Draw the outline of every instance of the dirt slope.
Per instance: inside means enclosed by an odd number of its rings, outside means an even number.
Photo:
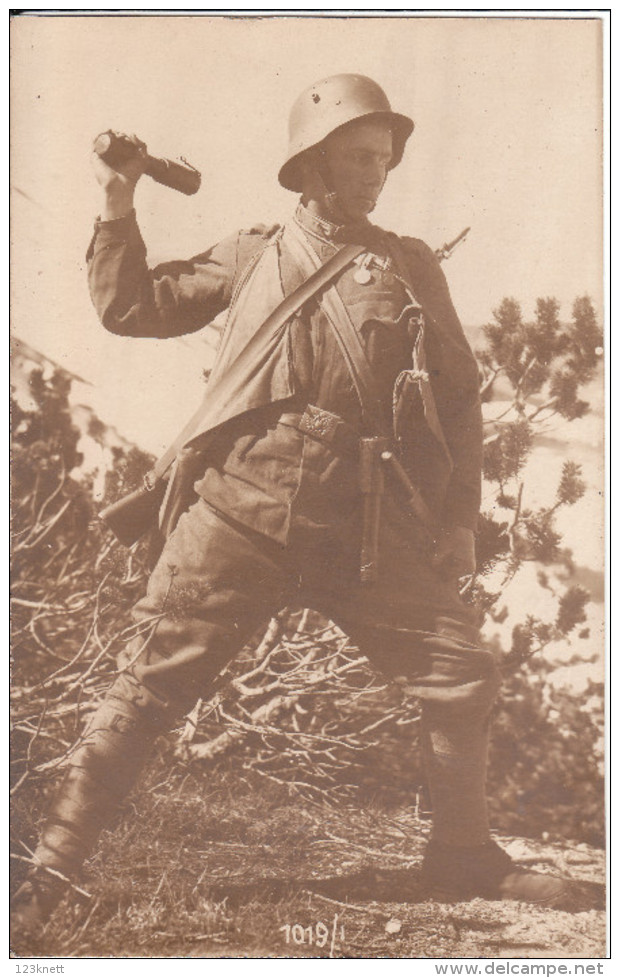
[[[14,943],[16,956],[189,957],[418,957],[477,958],[599,957],[605,955],[605,915],[601,893],[605,870],[604,854],[583,844],[543,843],[531,840],[499,839],[515,859],[534,868],[586,882],[583,905],[574,913],[479,899],[455,904],[433,900],[420,883],[418,869],[429,827],[411,809],[351,806],[337,810],[312,806],[228,780],[205,787],[204,779],[185,774],[183,781],[167,780],[135,796],[116,832],[106,834],[82,881],[93,899],[66,899],[45,931],[35,938]]]

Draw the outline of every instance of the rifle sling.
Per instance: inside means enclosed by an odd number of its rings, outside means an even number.
[[[359,335],[348,313],[334,282],[321,296],[321,307],[330,325],[348,368],[367,422],[373,435],[393,441],[393,433],[386,419],[381,396]],[[433,526],[433,517],[418,488],[413,484],[395,456],[388,451],[390,465],[396,472],[397,477],[406,487],[410,505],[425,528],[430,532]],[[310,263],[315,264],[318,260],[300,229],[294,227],[290,240],[296,245],[292,250],[297,252],[297,257],[302,267]],[[402,263],[407,274],[406,266]]]
[[[363,411],[369,425],[372,434],[391,438],[392,432],[387,420],[381,396],[359,335],[333,282],[331,287],[321,296],[321,307],[329,322],[339,347],[347,365]],[[307,267],[308,263],[317,265],[318,259],[302,232],[297,226],[293,225],[289,243],[294,245],[293,252],[297,251],[297,258],[302,267]]]

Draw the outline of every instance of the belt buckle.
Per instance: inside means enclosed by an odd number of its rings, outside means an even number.
[[[339,421],[337,417],[319,408],[312,405],[307,405],[299,423],[299,430],[306,434],[327,442],[333,441]]]

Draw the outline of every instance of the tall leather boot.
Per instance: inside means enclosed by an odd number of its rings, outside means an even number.
[[[140,682],[132,672],[125,672],[117,679],[88,723],[85,733],[77,743],[68,768],[46,818],[39,843],[34,854],[35,866],[14,897],[11,922],[16,932],[33,932],[44,926],[66,889],[66,883],[46,869],[54,870],[69,879],[74,877],[92,850],[102,830],[111,822],[121,803],[133,786],[149,755],[156,736],[168,730],[181,711]]]
[[[423,758],[433,810],[433,839],[445,845],[470,847],[486,843],[490,839],[486,794],[486,780],[488,745],[488,715],[485,709],[475,711],[453,709],[447,704],[426,704],[422,706],[421,741]]]
[[[431,706],[424,704],[422,716],[423,753],[433,807],[433,833],[422,863],[422,879],[432,893],[452,901],[468,900],[478,896],[492,900],[512,900],[574,912],[600,907],[604,901],[603,888],[595,884],[587,884],[520,867],[490,836],[485,789],[487,760],[488,720],[484,712],[461,712],[442,706]]]

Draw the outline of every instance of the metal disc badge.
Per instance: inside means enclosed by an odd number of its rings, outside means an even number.
[[[359,284],[363,285],[367,284],[372,280],[372,276],[368,268],[363,265],[361,265],[356,271],[353,276],[355,281]]]

